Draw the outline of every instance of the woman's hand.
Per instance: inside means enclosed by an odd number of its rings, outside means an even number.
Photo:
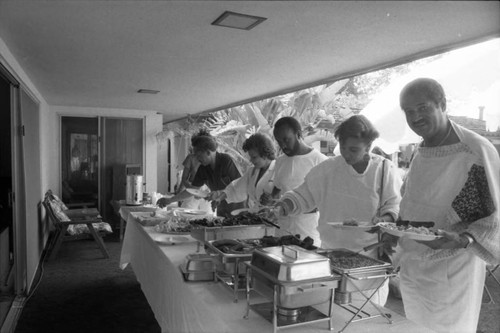
[[[276,202],[272,211],[276,217],[278,217],[287,216],[291,208],[289,206],[285,201],[279,201],[277,202]]]
[[[164,197],[163,197],[157,200],[157,206],[161,208],[163,208],[170,204],[171,202],[168,198]]]
[[[465,248],[469,241],[459,234],[455,232],[440,230],[438,230],[436,234],[443,237],[434,240],[428,241],[422,241],[416,240],[416,242],[420,243],[429,247],[433,249],[452,249]]]
[[[222,191],[212,191],[214,192],[210,192],[205,199],[208,201],[214,201],[218,202],[222,201],[226,198],[226,194]]]
[[[388,233],[382,233],[381,236],[381,241],[384,245],[382,247],[384,253],[389,256],[393,254],[395,251],[394,252],[394,247],[396,247],[399,240],[399,237],[392,235]]]
[[[269,206],[274,205],[276,201],[272,196],[272,194],[265,192],[264,191],[260,197],[260,204],[265,206]]]

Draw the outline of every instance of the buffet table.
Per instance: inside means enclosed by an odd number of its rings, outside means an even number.
[[[272,324],[259,315],[251,311],[248,319],[244,319],[246,308],[245,294],[241,292],[238,303],[233,303],[233,293],[221,283],[213,282],[185,282],[179,268],[188,254],[197,252],[197,240],[187,235],[184,242],[173,245],[161,245],[153,240],[160,235],[154,231],[154,227],[144,227],[135,220],[137,213],[126,207],[121,207],[120,214],[127,222],[120,262],[122,270],[130,263],[145,295],[163,332],[208,332],[212,333],[263,332],[272,332]],[[391,325],[382,317],[351,323],[344,332],[390,332],[421,333],[430,331],[387,309],[383,310],[392,316],[393,323]],[[279,329],[281,331],[293,333],[304,332],[318,333],[328,331],[328,323],[312,323],[304,326]],[[352,316],[349,312],[334,304],[334,331],[338,332]],[[263,302],[268,301],[252,292],[252,303],[259,302],[259,296]]]

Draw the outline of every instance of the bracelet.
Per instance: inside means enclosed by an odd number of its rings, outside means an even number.
[[[473,237],[469,234],[467,233],[463,233],[459,236],[466,238],[467,240],[467,244],[463,247],[466,249],[470,247],[475,241]]]

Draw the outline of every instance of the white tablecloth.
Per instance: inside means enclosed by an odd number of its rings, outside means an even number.
[[[135,221],[134,212],[125,212],[126,208],[122,207],[123,216],[127,217],[127,226],[121,254],[120,265],[123,270],[130,262],[145,295],[163,332],[177,333],[184,332],[235,333],[272,332],[272,324],[251,310],[249,319],[243,319],[246,309],[246,302],[244,292],[240,293],[239,303],[234,303],[232,291],[221,283],[211,282],[185,282],[179,269],[187,254],[196,252],[197,245],[196,240],[187,235],[189,242],[173,245],[160,245],[152,239],[158,235],[152,227],[144,227]],[[352,323],[345,329],[346,333],[369,332],[396,332],[415,333],[430,332],[386,308],[385,312],[392,315],[393,324],[389,324],[383,317]],[[292,328],[280,329],[291,333],[303,332],[308,333],[328,332],[328,322],[320,322]],[[351,317],[350,313],[334,304],[334,331],[338,332]],[[252,293],[252,305],[260,296]],[[366,305],[364,309],[374,314],[377,312]]]

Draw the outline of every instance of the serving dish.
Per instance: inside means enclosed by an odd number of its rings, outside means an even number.
[[[192,241],[190,238],[181,236],[175,236],[164,234],[151,234],[151,236],[155,242],[161,245],[173,245],[180,244]]]
[[[185,259],[184,263],[179,266],[185,280],[186,281],[214,281],[214,262],[211,255],[206,254],[188,254]]]

